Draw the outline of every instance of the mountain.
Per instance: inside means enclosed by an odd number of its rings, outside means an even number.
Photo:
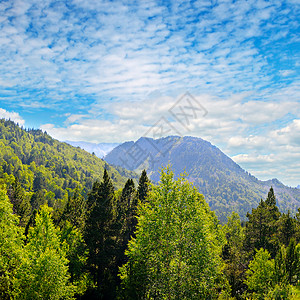
[[[300,189],[300,185],[299,185],[295,188]]]
[[[236,211],[244,220],[247,212],[251,212],[251,209],[257,206],[261,198],[265,199],[271,186],[273,186],[278,201],[278,205],[281,210],[286,212],[289,208],[294,213],[300,205],[300,191],[294,188],[290,188],[284,185],[276,179],[265,181],[261,181],[244,170],[230,158],[215,146],[201,138],[172,136],[156,140],[142,137],[137,142],[127,142],[118,146],[109,153],[104,159],[109,163],[116,166],[121,166],[130,170],[139,171],[145,167],[151,180],[155,182],[159,181],[159,169],[163,166],[170,164],[176,177],[184,171],[187,173],[187,179],[192,182],[205,197],[210,206],[216,213],[221,220],[225,220],[226,216],[231,212]]]
[[[94,143],[79,141],[80,142],[74,141],[64,141],[67,143],[75,147],[79,147],[90,153],[94,153],[97,157],[102,158],[105,156],[112,150],[117,146],[120,144],[118,143],[97,143],[99,144]]]
[[[13,180],[13,176],[18,178],[22,186],[30,196],[39,190],[41,196],[48,200],[49,205],[54,205],[54,203],[64,202],[77,186],[81,189],[84,196],[92,188],[94,180],[101,180],[105,169],[106,168],[116,188],[122,188],[129,177],[137,180],[137,174],[119,167],[113,167],[101,159],[79,148],[74,147],[66,143],[60,142],[52,138],[47,133],[40,130],[24,130],[11,121],[0,119],[0,186],[3,182],[9,187]]]

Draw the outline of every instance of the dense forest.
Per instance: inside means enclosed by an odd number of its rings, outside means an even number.
[[[300,273],[300,210],[295,214],[279,212],[274,191],[271,186],[264,199],[258,199],[258,205],[246,214],[246,221],[241,221],[241,216],[234,212],[222,224],[203,196],[187,179],[186,175],[175,177],[170,167],[161,170],[159,183],[151,183],[144,169],[139,178],[134,173],[121,169],[116,169],[91,154],[52,139],[48,134],[38,130],[25,130],[10,121],[1,120],[0,127],[0,299],[200,299],[300,299],[299,279]]]

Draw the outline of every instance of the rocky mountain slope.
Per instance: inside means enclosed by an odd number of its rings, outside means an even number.
[[[238,212],[242,218],[245,218],[247,212],[257,205],[261,198],[266,198],[269,188],[273,186],[278,202],[279,208],[283,211],[290,210],[295,213],[300,205],[300,189],[287,187],[276,179],[265,181],[261,181],[244,170],[236,163],[215,146],[200,138],[172,136],[155,140],[148,138],[141,138],[135,142],[127,142],[120,145],[111,151],[104,159],[109,163],[116,166],[121,166],[130,170],[139,171],[144,168],[147,170],[148,174],[153,182],[159,181],[159,170],[164,166],[170,164],[176,176],[186,171],[188,180],[192,182],[205,197],[211,207],[223,221],[232,210]]]

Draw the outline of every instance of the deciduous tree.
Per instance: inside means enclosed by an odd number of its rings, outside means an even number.
[[[138,224],[136,234],[136,238],[130,241],[127,253],[129,260],[127,264],[122,267],[121,271],[123,298],[128,299],[205,299],[217,297],[218,293],[216,282],[219,278],[221,266],[220,252],[223,240],[217,219],[210,210],[202,195],[182,177],[175,181],[171,171],[169,169],[161,171],[161,183],[157,186],[152,186],[143,204],[138,207]]]

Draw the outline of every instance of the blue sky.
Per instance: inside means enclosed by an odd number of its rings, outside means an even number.
[[[208,140],[219,147],[249,172],[261,179],[277,178],[286,184],[293,186],[300,184],[300,125],[299,58],[299,0],[281,1],[246,0],[230,1],[112,1],[90,0],[58,1],[10,1],[0,1],[0,117],[10,118],[27,127],[41,128],[57,139],[97,142],[120,142],[137,139],[162,117],[166,118],[180,134],[197,136]],[[203,117],[199,117],[191,121],[188,128],[183,128],[170,114],[170,109],[187,90],[209,112]]]

